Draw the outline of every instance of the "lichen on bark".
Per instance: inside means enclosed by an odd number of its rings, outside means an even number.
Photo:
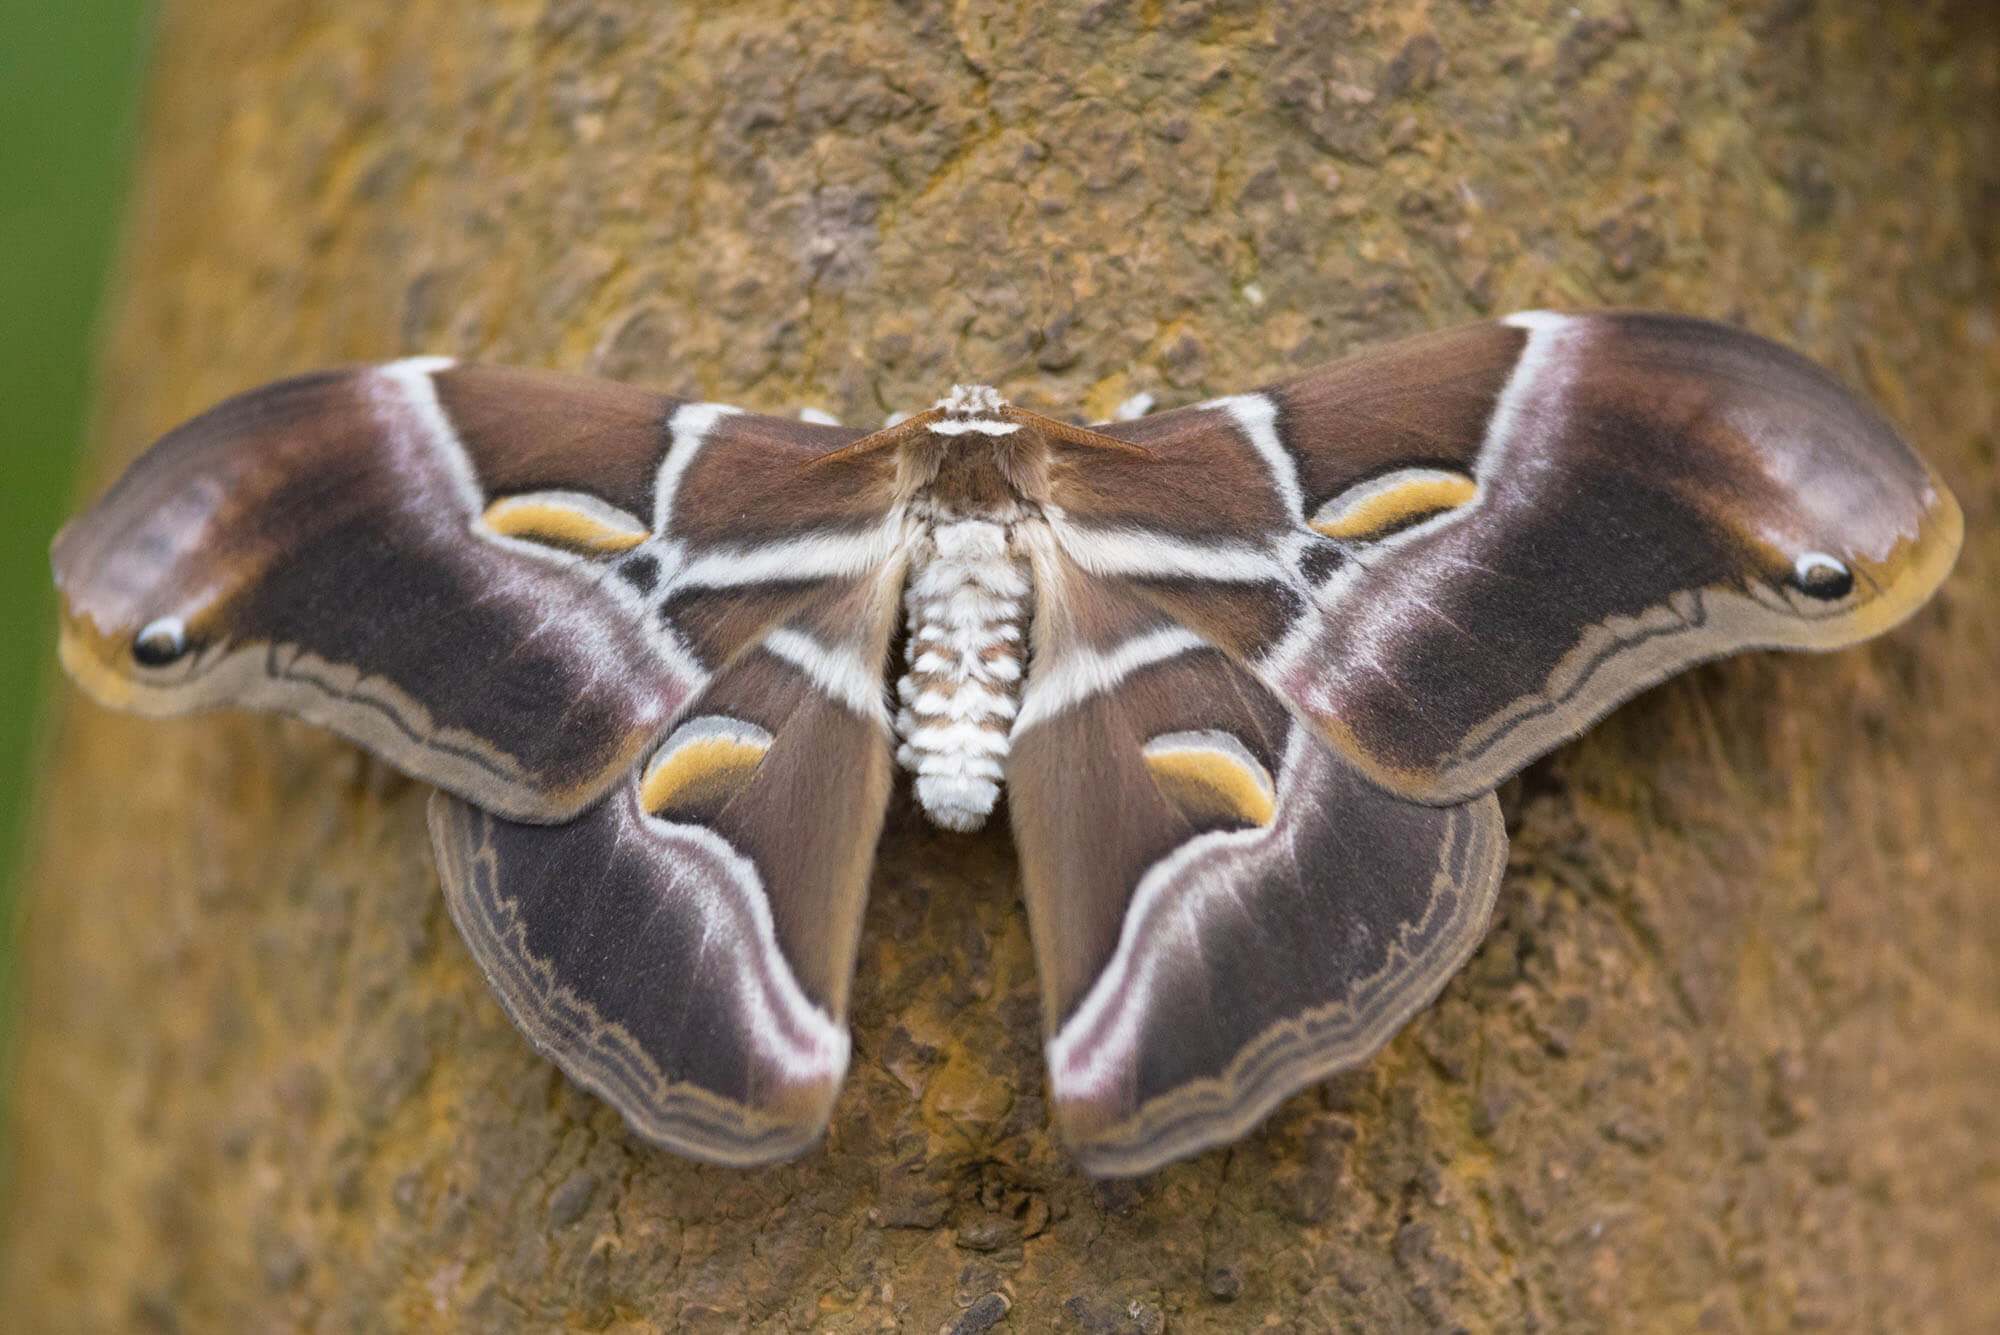
[[[2000,430],[2000,33],[1985,5],[1719,0],[1531,6],[1463,0],[1098,0],[1085,4],[515,2],[167,4],[90,469],[100,484],[157,433],[234,389],[328,362],[428,351],[587,371],[783,412],[814,405],[863,424],[974,378],[1036,409],[1103,414],[1140,389],[1171,405],[1261,382],[1381,339],[1524,306],[1653,305],[1729,319],[1803,347],[1877,400],[1952,482],[1968,514],[1962,566],[1933,606],[1891,637],[1834,657],[1736,659],[1653,692],[1507,789],[1514,853],[1491,938],[1443,996],[1367,1067],[1298,1095],[1250,1138],[1135,1183],[1084,1180],[1049,1135],[1032,964],[1006,835],[935,832],[899,797],[881,850],[855,991],[855,1065],[822,1149],[757,1173],[696,1166],[647,1149],[512,1031],[449,927],[431,870],[420,787],[302,725],[230,715],[145,723],[66,698],[30,875],[1,1327],[19,1330],[705,1330],[1990,1329],[2000,1325],[2000,880],[1996,430]]]

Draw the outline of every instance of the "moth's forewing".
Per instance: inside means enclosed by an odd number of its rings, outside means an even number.
[[[1654,314],[1516,316],[1374,350],[1259,393],[1104,429],[1170,458],[1183,453],[1284,512],[1265,528],[1234,521],[1206,578],[1194,561],[1148,573],[1139,557],[1125,574],[1172,614],[1220,643],[1316,725],[1378,784],[1424,801],[1450,802],[1484,791],[1640,690],[1699,660],[1751,647],[1833,648],[1882,631],[1924,603],[1950,568],[1962,536],[1960,513],[1944,485],[1869,407],[1814,364],[1768,341],[1710,322]],[[1125,509],[1147,484],[1123,456],[1077,454],[1057,470],[1057,492],[1079,546],[1139,548],[1132,531],[1169,538],[1183,530],[1178,520],[1148,528]]]
[[[63,607],[62,656],[73,677],[105,703],[157,715],[225,704],[293,713],[365,744],[405,770],[505,816],[544,821],[574,815],[635,764],[713,670],[801,604],[824,595],[823,578],[880,562],[867,530],[882,523],[882,470],[861,466],[831,480],[797,478],[798,464],[860,433],[752,416],[594,380],[415,359],[281,381],[230,400],[163,437],[55,541],[52,558]]]

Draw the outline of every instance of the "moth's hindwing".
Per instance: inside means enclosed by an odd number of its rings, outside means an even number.
[[[285,380],[231,400],[166,435],[55,540],[52,558],[63,603],[62,658],[73,677],[106,703],[156,715],[225,704],[290,712],[365,744],[407,771],[510,818],[551,821],[575,814],[633,766],[719,665],[838,578],[883,559],[884,476],[865,461],[833,478],[799,479],[797,464],[860,434],[737,413],[599,381],[415,359]]]
[[[1383,787],[1427,802],[1452,802],[1483,792],[1647,686],[1696,661],[1751,647],[1832,648],[1878,633],[1914,611],[1946,576],[1961,542],[1961,514],[1945,486],[1869,407],[1814,364],[1772,343],[1721,325],[1659,314],[1534,314],[1423,337],[1359,355],[1267,390],[1099,429],[1152,450],[1153,460],[1079,449],[1059,458],[1051,483],[1064,520],[1055,529],[1072,559],[1096,573],[1126,580],[1166,612],[1225,647]]]
[[[886,803],[891,767],[880,684],[900,572],[893,570],[795,618],[717,675],[645,763],[585,815],[557,827],[509,823],[441,793],[432,802],[432,831],[448,902],[465,939],[518,1028],[574,1078],[612,1103],[640,1135],[677,1152],[720,1163],[749,1164],[793,1157],[822,1134],[848,1058],[846,1008],[867,878]]]
[[[1494,797],[1439,808],[1400,800],[1377,788],[1229,657],[1054,558],[1042,563],[1034,655],[1008,769],[1009,800],[1042,983],[1054,1104],[1064,1138],[1094,1174],[1131,1175],[1242,1134],[1280,1100],[1313,1080],[1366,1059],[1443,986],[1484,934],[1507,848]]]

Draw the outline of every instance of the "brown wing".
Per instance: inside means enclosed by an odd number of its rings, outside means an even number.
[[[53,558],[63,605],[62,658],[73,676],[101,701],[155,715],[224,704],[278,710],[333,728],[412,773],[506,816],[555,820],[577,813],[631,767],[717,669],[805,601],[891,557],[885,465],[865,460],[830,477],[798,478],[797,464],[861,434],[743,414],[592,380],[419,359],[290,379],[237,397],[168,434],[55,540]]]
[[[1431,335],[1364,354],[1263,391],[1100,429],[1151,450],[1151,462],[1108,451],[1066,451],[1053,474],[1058,538],[1073,561],[1125,585],[1226,648],[1381,785],[1419,800],[1449,802],[1483,791],[1648,685],[1696,661],[1751,647],[1832,648],[1884,630],[1922,604],[1949,570],[1961,539],[1960,513],[1945,487],[1869,408],[1813,364],[1767,341],[1704,321],[1648,314],[1537,314]]]
[[[555,827],[510,823],[441,792],[432,801],[432,830],[447,900],[464,937],[517,1026],[572,1077],[612,1102],[640,1135],[678,1152],[714,1162],[748,1164],[792,1157],[821,1135],[847,1063],[846,1008],[867,879],[885,808],[890,770],[881,676],[902,572],[893,567],[796,617],[719,673],[644,765],[583,816]]]
[[[1062,1134],[1092,1173],[1131,1175],[1242,1134],[1280,1100],[1311,1081],[1365,1060],[1442,987],[1483,935],[1507,848],[1494,797],[1442,808],[1400,801],[1372,785],[1228,656],[1053,554],[1039,562],[1033,663],[1007,769],[1009,799],[1042,984],[1052,1088]]]

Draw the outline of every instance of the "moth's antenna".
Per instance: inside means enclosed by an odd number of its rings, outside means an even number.
[[[802,473],[878,451],[891,446],[925,429],[946,415],[942,409],[933,408],[916,414],[843,447],[818,456],[800,465],[796,472]]]
[[[1004,420],[1019,423],[1046,437],[1082,447],[1108,450],[1150,460],[1158,456],[1139,445],[1096,431],[1008,405],[1000,410],[999,416]]]
[[[997,414],[1000,420],[1026,427],[1048,438],[1081,447],[1107,450],[1149,460],[1158,457],[1143,447],[1100,432],[1007,405],[1000,408]],[[843,447],[818,456],[800,465],[797,471],[803,473],[846,461],[890,447],[930,427],[947,416],[946,410],[934,408],[912,416]]]

